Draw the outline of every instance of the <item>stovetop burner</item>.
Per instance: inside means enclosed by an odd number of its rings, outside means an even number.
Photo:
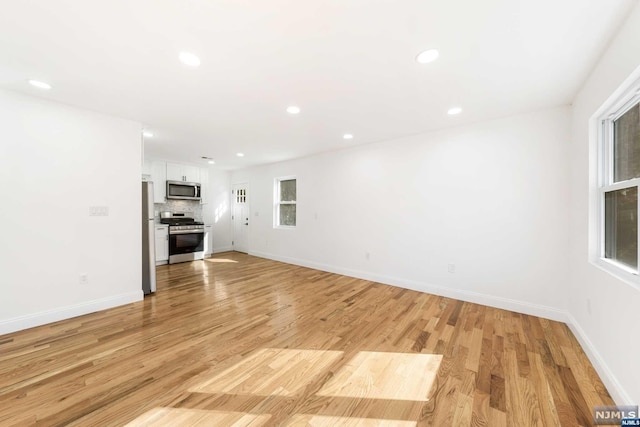
[[[170,218],[163,218],[159,221],[163,224],[166,224],[172,226],[195,225],[204,225],[204,223],[195,221],[193,218],[181,217],[174,217]]]

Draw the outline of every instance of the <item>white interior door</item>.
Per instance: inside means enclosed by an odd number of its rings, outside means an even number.
[[[235,251],[247,253],[248,251],[248,242],[249,212],[249,204],[248,187],[247,183],[242,183],[240,184],[234,184],[232,192],[233,204],[233,211],[232,215],[233,227],[233,237],[232,244]]]

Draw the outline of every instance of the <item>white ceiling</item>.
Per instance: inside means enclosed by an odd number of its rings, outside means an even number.
[[[159,0],[0,0],[0,87],[139,121],[156,135],[145,144],[148,154],[170,159],[204,163],[200,156],[214,157],[217,168],[230,169],[288,159],[364,143],[374,142],[571,102],[603,50],[636,2],[629,0]],[[427,48],[438,48],[441,57],[432,64],[417,64],[414,56]],[[190,68],[177,61],[180,50],[196,53],[202,61],[200,68]],[[54,87],[46,93],[27,84],[29,78],[48,82]],[[295,104],[303,110],[297,117],[285,113],[285,107]],[[447,109],[457,104],[465,110],[459,116],[447,116]],[[342,139],[344,132],[356,136],[349,142]],[[234,156],[239,150],[247,154],[243,159]]]

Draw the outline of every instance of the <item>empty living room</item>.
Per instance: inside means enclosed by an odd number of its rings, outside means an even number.
[[[4,3],[0,20],[0,163],[3,231],[0,246],[0,426],[496,426],[640,426],[640,256],[639,252],[640,124],[640,5],[637,0],[325,1],[112,0],[108,2],[31,0]]]

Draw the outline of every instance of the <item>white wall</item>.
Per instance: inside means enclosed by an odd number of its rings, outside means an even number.
[[[140,124],[6,91],[0,91],[0,179],[2,236],[0,240],[0,334],[141,299],[141,247]],[[89,217],[89,206],[109,206],[109,217]],[[83,273],[88,274],[89,284],[80,284],[78,276]]]
[[[638,339],[640,326],[640,291],[589,263],[589,237],[594,228],[594,215],[588,212],[596,207],[596,139],[589,136],[589,121],[592,116],[624,81],[640,66],[640,5],[634,11],[620,31],[574,101],[572,114],[571,181],[572,200],[571,207],[571,283],[569,308],[574,329],[617,403],[640,404],[640,343]],[[587,309],[587,300],[591,301],[591,315]]]
[[[230,192],[230,172],[209,168],[209,203],[203,206],[203,216],[205,224],[213,224],[213,252],[222,252],[232,250],[231,241],[231,227]]]
[[[250,253],[288,262],[563,320],[565,304],[563,290],[568,280],[566,257],[568,250],[568,174],[569,107],[561,107],[514,117],[335,152],[234,172],[231,183],[249,182],[251,216]],[[296,175],[298,180],[298,227],[294,230],[273,229],[273,193],[274,177]],[[448,273],[448,263],[456,263],[456,273]]]

